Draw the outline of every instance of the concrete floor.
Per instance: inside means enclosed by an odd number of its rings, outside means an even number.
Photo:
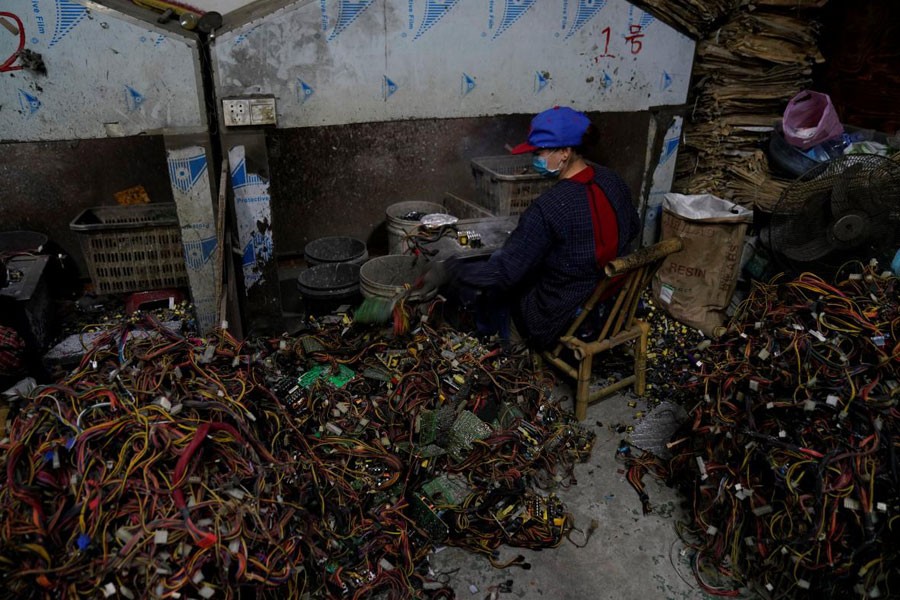
[[[684,515],[677,493],[648,474],[644,480],[654,511],[644,516],[636,493],[619,470],[623,465],[614,458],[618,442],[626,435],[614,432],[616,424],[635,425],[635,411],[647,409],[639,399],[637,408],[627,406],[633,397],[618,395],[590,407],[583,425],[593,427],[597,438],[590,461],[575,467],[578,484],[558,494],[575,518],[575,526],[585,531],[594,519],[599,526],[583,549],[565,540],[559,548],[536,552],[515,548],[501,547],[501,561],[522,553],[533,567],[529,571],[520,568],[494,569],[486,558],[455,548],[445,548],[431,556],[431,565],[437,576],[447,576],[458,598],[484,600],[509,598],[566,600],[697,599],[709,597],[698,589],[691,573],[687,553],[680,555],[683,547],[673,527]],[[492,595],[499,585],[512,579],[511,592]],[[576,531],[571,537],[580,543],[581,537]]]

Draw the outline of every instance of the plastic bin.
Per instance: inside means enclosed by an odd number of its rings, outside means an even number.
[[[555,183],[556,179],[549,179],[534,172],[531,167],[532,158],[530,154],[523,155],[507,155],[473,158],[471,164],[476,190],[476,202],[497,216],[520,215],[538,197]]]
[[[70,229],[78,234],[79,241],[94,288],[97,294],[123,293],[184,286],[188,284],[180,229],[174,202],[141,205],[96,207],[86,209],[70,223]]]

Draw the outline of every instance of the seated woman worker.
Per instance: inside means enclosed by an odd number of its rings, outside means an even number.
[[[586,115],[567,107],[555,107],[534,116],[526,142],[512,149],[513,154],[533,153],[533,168],[546,177],[557,178],[558,182],[545,192],[521,215],[517,226],[503,247],[484,262],[454,265],[456,284],[477,289],[497,314],[511,314],[518,333],[526,343],[537,349],[549,348],[564,331],[604,275],[604,268],[609,261],[627,252],[639,229],[640,222],[627,186],[619,176],[608,168],[586,163],[582,150],[596,141],[596,130]],[[487,318],[487,322],[497,323],[496,318]],[[490,334],[497,331],[481,331]]]

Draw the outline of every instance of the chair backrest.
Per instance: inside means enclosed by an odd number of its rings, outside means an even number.
[[[619,287],[614,305],[607,316],[602,330],[596,339],[601,340],[615,336],[625,329],[629,329],[634,323],[637,306],[642,293],[666,257],[683,249],[683,241],[679,238],[671,238],[638,250],[628,255],[613,260],[605,267],[606,277],[599,283],[576,319],[571,325],[563,337],[572,336],[595,307],[600,300],[608,296],[611,289]]]

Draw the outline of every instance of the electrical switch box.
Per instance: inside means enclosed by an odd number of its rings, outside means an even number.
[[[223,121],[226,127],[264,126],[277,124],[276,107],[275,97],[247,97],[245,98],[228,98],[222,100]]]

